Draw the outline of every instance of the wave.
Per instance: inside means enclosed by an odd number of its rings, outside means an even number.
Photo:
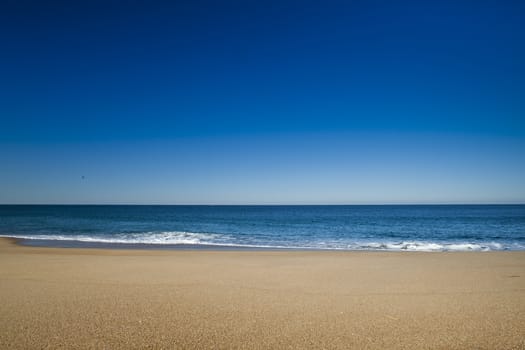
[[[511,248],[511,246],[495,242],[473,243],[468,242],[452,243],[445,243],[412,241],[412,242],[382,243],[369,243],[363,246],[363,249],[388,250],[405,251],[485,251],[500,250],[517,249],[518,247]]]
[[[511,242],[506,243],[494,242],[446,242],[424,241],[373,242],[369,241],[364,242],[334,241],[330,242],[318,241],[310,241],[266,242],[245,240],[241,242],[234,237],[222,234],[173,231],[163,232],[123,233],[111,235],[57,235],[49,234],[27,235],[20,234],[8,235],[0,235],[0,237],[6,237],[27,240],[52,241],[63,241],[85,243],[155,245],[182,246],[186,245],[197,246],[217,246],[237,248],[282,249],[327,250],[346,250],[351,251],[355,250],[376,251],[414,251],[429,252],[452,251],[489,251],[512,250],[525,250],[525,245]]]
[[[35,235],[0,235],[0,237],[6,237],[30,240],[63,241],[70,241],[96,243],[121,244],[153,244],[158,245],[197,244],[202,244],[225,236],[216,234],[197,233],[173,231],[165,232],[126,233],[124,233],[109,236],[95,235],[51,235],[47,234]]]

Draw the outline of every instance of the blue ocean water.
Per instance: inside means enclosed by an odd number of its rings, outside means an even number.
[[[341,206],[167,206],[15,205],[0,205],[0,236],[22,238],[26,244],[58,246],[101,245],[148,247],[218,247],[359,250],[455,251],[468,250],[525,250],[525,205],[379,205],[361,206],[357,205]]]

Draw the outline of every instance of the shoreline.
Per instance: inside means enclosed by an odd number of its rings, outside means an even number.
[[[20,245],[13,239],[3,238],[0,244],[0,348],[21,349],[47,348],[174,348],[197,349],[207,348],[262,349],[280,348],[383,349],[525,349],[525,251],[467,252],[422,252],[310,251],[165,250],[28,247]]]
[[[445,249],[427,249],[423,248],[417,249],[389,248],[333,248],[282,246],[269,246],[204,243],[135,243],[88,241],[79,240],[55,239],[23,238],[14,236],[0,236],[0,240],[14,240],[18,245],[26,247],[60,248],[69,249],[98,249],[121,250],[165,250],[216,251],[283,251],[326,252],[389,252],[412,253],[418,252],[427,253],[466,252],[479,252],[483,253],[492,252],[502,252],[511,251],[516,252],[525,251],[525,249]],[[480,244],[478,243],[456,243],[462,245]],[[399,244],[412,244],[409,242],[403,242]],[[451,242],[450,245],[457,244]]]

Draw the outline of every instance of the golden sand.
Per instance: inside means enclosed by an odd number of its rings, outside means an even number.
[[[0,349],[78,348],[107,349],[151,348],[156,349],[306,349],[525,349],[525,252],[441,253],[327,252],[271,251],[169,251],[70,249],[21,247],[4,238],[0,243]]]

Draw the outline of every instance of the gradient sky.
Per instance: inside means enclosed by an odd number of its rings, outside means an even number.
[[[289,204],[456,203],[525,203],[525,1],[194,1],[2,1],[0,7],[0,203]]]

